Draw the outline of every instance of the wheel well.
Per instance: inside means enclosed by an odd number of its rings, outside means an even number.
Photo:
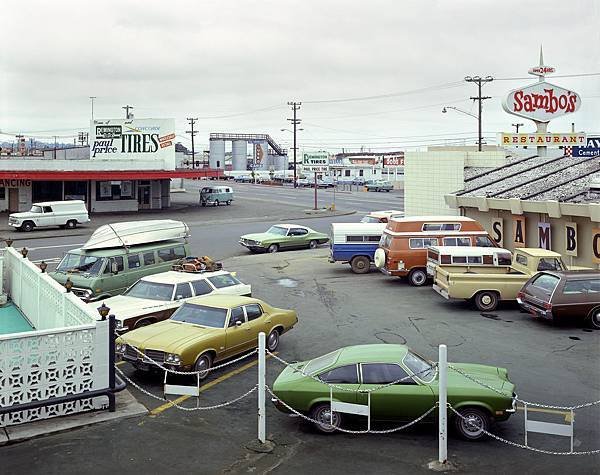
[[[494,412],[492,408],[488,405],[482,402],[470,401],[466,401],[460,403],[455,406],[453,406],[455,410],[459,411],[463,409],[467,409],[471,408],[478,409],[486,413],[486,414],[492,421],[494,418]],[[452,413],[454,418],[457,414]]]
[[[277,330],[280,336],[284,331],[284,327],[282,325],[278,325],[271,329],[273,330],[270,331]]]
[[[496,290],[489,289],[485,289],[481,290],[482,289],[478,290],[473,294],[471,298],[476,298],[477,296],[478,295],[484,292],[492,293],[496,295],[500,301],[501,297],[500,292]]]
[[[36,224],[34,221],[30,220],[26,220],[21,224],[23,225],[27,223],[29,223],[33,225],[35,228]]]
[[[211,349],[203,352],[200,354],[198,356],[194,362],[194,366],[196,364],[199,358],[205,355],[210,355],[212,361],[214,362],[215,359],[217,354],[216,351]]]
[[[592,308],[588,314],[587,317],[590,318],[592,317],[593,313],[599,310],[600,310],[600,306],[595,306],[597,307]]]
[[[135,324],[136,327],[140,322],[147,321],[152,321],[150,322],[155,323],[158,321],[156,316],[152,315],[144,317],[143,317],[137,320]]]

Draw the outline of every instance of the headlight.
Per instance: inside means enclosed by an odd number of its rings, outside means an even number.
[[[181,358],[179,355],[175,354],[170,354],[170,353],[166,355],[165,362],[169,364],[178,365],[181,363]]]
[[[126,347],[127,345],[123,343],[116,343],[115,348],[115,350],[117,353],[124,354],[126,350]]]

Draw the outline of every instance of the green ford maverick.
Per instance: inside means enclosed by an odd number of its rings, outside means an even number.
[[[384,344],[374,344],[346,347],[308,361],[296,363],[285,368],[273,384],[273,403],[284,412],[290,412],[288,406],[314,420],[313,424],[318,431],[325,433],[335,432],[349,414],[331,411],[331,401],[359,405],[368,410],[368,390],[378,388],[370,393],[370,410],[371,420],[391,421],[396,420],[411,421],[422,415],[435,406],[438,400],[438,367],[402,345]],[[493,389],[489,389],[469,379],[459,372],[449,367],[448,372],[448,401],[463,417],[457,417],[449,410],[449,420],[462,438],[469,440],[477,440],[485,435],[483,430],[489,431],[493,422],[507,420],[515,411],[514,384],[509,381],[506,369],[476,364],[451,363],[451,366]],[[429,421],[437,419],[437,409],[429,414]]]

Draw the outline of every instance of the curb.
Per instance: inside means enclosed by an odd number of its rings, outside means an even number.
[[[278,221],[283,221],[309,219],[329,217],[335,217],[351,215],[358,213],[356,210],[351,210],[337,213],[329,214],[314,214],[306,213],[305,212],[306,216],[297,217],[293,218],[282,218]]]

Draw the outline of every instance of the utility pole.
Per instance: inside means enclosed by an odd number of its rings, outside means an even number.
[[[482,105],[483,101],[491,98],[491,96],[482,96],[482,85],[488,82],[493,81],[493,77],[489,76],[482,78],[478,76],[472,77],[468,76],[464,78],[466,82],[472,82],[477,84],[478,88],[478,96],[469,98],[478,101],[478,151],[482,151]]]
[[[133,110],[135,108],[132,106],[127,105],[122,107],[122,108],[126,110],[126,119],[131,119],[133,115],[134,114],[130,114],[129,109]]]
[[[54,136],[54,145],[53,158],[56,159],[57,149],[57,136]]]
[[[194,141],[194,137],[198,132],[194,130],[194,126],[195,122],[199,119],[195,118],[187,118],[190,124],[191,130],[185,132],[191,134],[192,157],[192,167],[194,170],[195,166],[195,152]]]
[[[24,155],[24,151],[25,150],[21,149],[21,139],[24,138],[24,135],[19,134],[15,135],[15,136],[17,140],[17,148],[19,152],[23,155]],[[23,144],[24,146],[24,143]]]
[[[88,140],[88,133],[82,131],[78,133],[78,141],[79,141],[81,146],[83,146]]]
[[[89,98],[91,101],[91,119],[93,122],[94,118],[94,99],[97,97],[95,96],[89,96]]]
[[[516,133],[518,134],[519,132],[519,128],[525,124],[522,123],[512,123],[511,125],[516,128]]]
[[[297,112],[300,108],[302,102],[292,102],[288,102],[288,104],[291,108],[293,112],[293,119],[286,119],[293,124],[293,180],[294,188],[297,188],[297,126],[301,121],[301,119],[297,119]]]

